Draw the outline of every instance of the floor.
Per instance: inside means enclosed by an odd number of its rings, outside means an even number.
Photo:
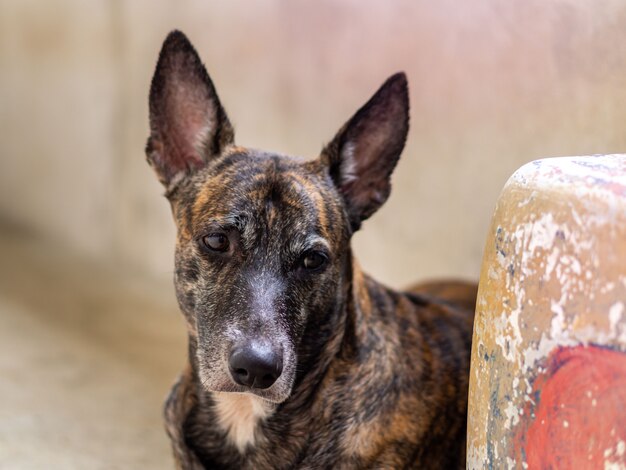
[[[184,326],[177,309],[171,285],[153,283],[94,263],[48,245],[46,241],[15,231],[0,230],[0,469],[166,469],[174,467],[161,419],[161,403],[184,361],[185,347]]]

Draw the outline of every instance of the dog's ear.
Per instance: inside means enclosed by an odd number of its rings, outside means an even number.
[[[322,151],[322,162],[326,164],[333,180],[345,202],[353,230],[357,230],[362,222],[374,213],[387,199],[391,190],[390,177],[404,147],[409,125],[409,104],[407,80],[404,73],[397,73],[389,78],[374,95],[341,129],[335,137]]]
[[[234,131],[216,93],[214,86],[196,51],[185,35],[179,31],[173,31],[168,35],[163,44],[151,85],[149,99],[150,123],[150,135],[146,149],[147,159],[166,188],[170,189],[187,175],[204,166],[210,158],[219,154],[226,145],[233,143]]]

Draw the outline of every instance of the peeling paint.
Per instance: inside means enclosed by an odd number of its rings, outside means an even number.
[[[498,202],[484,256],[474,331],[474,342],[470,383],[470,410],[468,420],[468,468],[527,468],[526,454],[513,452],[516,429],[533,422],[542,392],[534,386],[538,377],[550,372],[545,363],[553,353],[564,348],[599,347],[626,352],[626,315],[623,301],[626,297],[626,206],[626,155],[610,155],[593,157],[571,157],[541,160],[524,166],[509,179]],[[596,391],[590,389],[584,395],[586,408],[601,411],[605,405]],[[576,428],[572,416],[559,420],[559,429],[567,433]],[[615,459],[618,442],[613,440],[610,466],[626,461]],[[590,454],[580,458],[589,459],[596,458]]]
[[[610,328],[612,335],[617,335],[617,331],[618,325],[622,317],[622,314],[624,310],[624,304],[620,301],[612,305],[609,311]]]

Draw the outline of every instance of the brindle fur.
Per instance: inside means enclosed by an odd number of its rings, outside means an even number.
[[[189,364],[170,393],[165,408],[166,426],[179,468],[287,469],[294,468],[463,468],[465,464],[465,433],[470,346],[476,286],[459,282],[435,283],[416,287],[412,292],[399,292],[386,288],[363,273],[351,254],[351,234],[386,200],[390,189],[389,178],[403,147],[408,127],[408,93],[404,74],[393,75],[361,110],[345,125],[318,158],[310,161],[234,146],[234,131],[195,50],[181,32],[172,32],[164,42],[149,96],[151,132],[147,148],[148,159],[165,187],[177,227],[175,284],[177,297],[188,327]],[[241,451],[227,439],[227,432],[218,425],[214,409],[216,393],[252,393],[231,381],[223,362],[234,339],[258,334],[277,343],[285,352],[283,375],[270,389],[253,391],[271,404],[271,413],[257,424],[255,441]],[[299,265],[303,252],[321,244],[327,251],[328,263],[321,272],[309,273]],[[229,235],[230,252],[219,255],[202,250],[201,238],[215,229]]]

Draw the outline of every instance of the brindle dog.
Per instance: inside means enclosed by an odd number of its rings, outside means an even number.
[[[175,282],[177,297],[188,328],[189,364],[173,388],[165,406],[166,425],[179,468],[276,469],[307,468],[325,469],[394,468],[446,469],[464,467],[469,359],[476,286],[455,282],[426,285],[409,292],[394,292],[362,273],[351,252],[350,236],[384,203],[390,192],[390,177],[405,144],[409,117],[407,81],[401,72],[389,78],[373,97],[346,123],[316,159],[310,161],[236,146],[232,127],[199,56],[183,33],[175,31],[163,43],[150,92],[150,135],[147,147],[147,159],[165,186],[177,227]]]

